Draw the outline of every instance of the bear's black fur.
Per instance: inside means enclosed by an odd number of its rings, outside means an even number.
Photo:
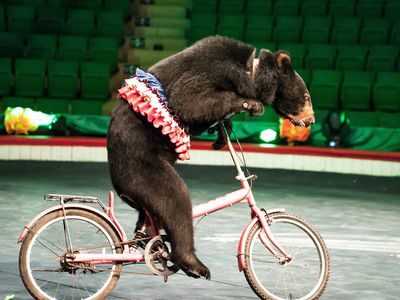
[[[253,65],[256,48],[238,41],[216,36],[203,39],[192,46],[150,67],[148,71],[160,81],[169,100],[168,106],[177,117],[188,126],[191,134],[195,135],[205,130],[212,124],[221,120],[230,113],[238,113],[245,108],[255,115],[262,114],[265,104],[271,104],[278,114],[292,119],[303,112],[305,106],[311,105],[307,89],[299,76],[293,71],[288,53],[281,51],[274,53],[267,50],[261,50],[258,65]],[[157,129],[143,117],[133,111],[127,101],[120,99],[113,112],[108,132],[107,141],[108,157],[112,183],[119,196],[131,206],[139,211],[138,228],[143,224],[146,210],[168,233],[173,251],[171,260],[190,276],[197,277],[202,276],[209,278],[210,272],[195,255],[192,220],[192,207],[187,187],[175,169],[174,164],[177,159],[174,145]]]

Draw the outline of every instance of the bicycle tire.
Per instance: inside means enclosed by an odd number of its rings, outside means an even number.
[[[122,263],[112,263],[108,269],[99,269],[95,271],[86,269],[80,269],[67,271],[59,269],[61,259],[62,251],[66,251],[65,240],[61,235],[60,223],[62,226],[64,215],[63,210],[57,210],[42,217],[33,224],[22,243],[19,258],[19,269],[22,280],[29,293],[36,299],[72,299],[77,298],[94,300],[105,299],[115,286],[119,279]],[[100,216],[82,209],[67,208],[66,212],[68,225],[73,246],[83,246],[75,249],[81,249],[85,248],[87,253],[95,253],[99,251],[110,253],[122,253],[121,247],[112,245],[121,242],[119,236],[108,222]],[[93,245],[103,245],[101,249],[93,250]],[[47,272],[49,279],[40,278],[46,276]],[[90,281],[84,285],[83,280]],[[55,269],[45,269],[50,266]],[[101,237],[106,239],[100,242]],[[64,239],[64,246],[62,241]]]
[[[245,246],[245,264],[244,273],[247,281],[254,292],[258,295],[260,299],[271,300],[291,299],[304,300],[311,300],[318,299],[324,291],[327,285],[330,273],[330,260],[327,248],[319,232],[309,222],[302,218],[292,214],[284,213],[273,213],[268,216],[269,220],[269,227],[274,237],[287,253],[292,256],[292,261],[283,265],[271,254],[259,240],[259,234],[262,228],[261,224],[258,222],[253,225],[248,234]],[[305,293],[299,285],[304,283],[306,290]],[[299,275],[295,275],[296,271],[300,271]],[[260,256],[262,260],[256,261]],[[305,257],[303,253],[307,254]],[[308,279],[310,283],[306,282]]]

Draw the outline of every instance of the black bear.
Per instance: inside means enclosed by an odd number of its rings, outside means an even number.
[[[284,51],[271,52],[262,48],[257,60],[255,56],[256,51],[253,46],[234,40],[218,36],[203,39],[184,50],[153,65],[146,73],[138,69],[135,77],[127,80],[125,86],[120,91],[120,98],[113,112],[107,135],[107,144],[109,165],[112,182],[117,193],[125,202],[139,211],[138,229],[142,226],[147,212],[165,229],[170,239],[172,250],[171,260],[189,276],[210,278],[210,271],[195,255],[192,218],[192,207],[187,187],[175,169],[174,164],[177,159],[187,159],[187,151],[189,146],[187,134],[195,135],[203,131],[216,122],[224,119],[226,115],[247,110],[254,115],[262,115],[265,105],[270,104],[278,114],[291,120],[294,125],[307,126],[314,122],[314,114],[309,93],[302,79],[294,70],[291,64],[289,54]],[[165,125],[166,118],[169,123]]]

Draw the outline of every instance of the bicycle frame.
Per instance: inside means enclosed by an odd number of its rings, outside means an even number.
[[[236,178],[241,184],[242,188],[233,192],[193,207],[193,218],[201,217],[241,202],[245,203],[247,202],[251,210],[251,218],[241,235],[238,245],[238,250],[237,254],[239,271],[243,270],[245,266],[244,255],[245,242],[251,227],[259,221],[263,229],[259,235],[260,240],[269,252],[278,259],[287,258],[291,258],[280,245],[275,240],[269,228],[268,219],[268,214],[276,212],[284,212],[284,209],[275,209],[266,211],[257,207],[249,182],[254,176],[246,177],[236,156],[236,153],[227,133],[225,128],[221,122],[226,143],[234,164],[238,172]],[[96,198],[94,202],[88,201],[86,202],[97,203],[102,207],[104,213],[96,209],[86,205],[64,203],[62,195],[55,195],[60,197],[60,205],[49,208],[36,216],[25,226],[17,242],[22,242],[28,232],[35,222],[42,217],[51,212],[59,210],[64,211],[71,208],[84,209],[99,215],[109,223],[119,235],[122,242],[123,253],[119,254],[104,254],[74,253],[71,257],[71,261],[76,262],[85,262],[93,265],[114,262],[131,262],[135,263],[145,261],[144,254],[134,248],[129,246],[129,241],[125,232],[115,216],[114,209],[114,194],[110,190],[108,207]],[[149,214],[146,221],[155,235],[159,234],[160,229],[154,222]]]

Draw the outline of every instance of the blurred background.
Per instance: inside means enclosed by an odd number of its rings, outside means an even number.
[[[238,128],[247,133],[241,136],[242,140],[259,143],[288,144],[340,147],[368,150],[400,151],[400,63],[399,58],[400,36],[400,1],[394,0],[128,0],[2,0],[0,6],[0,109],[4,116],[7,107],[22,107],[45,113],[63,115],[70,129],[66,134],[63,126],[49,134],[105,135],[109,115],[114,107],[118,88],[139,67],[145,70],[154,63],[181,50],[206,36],[217,34],[241,40],[257,47],[273,50],[284,49],[290,52],[295,69],[303,78],[311,93],[318,123],[307,133],[285,132],[286,126],[270,108],[260,118],[252,118],[244,114],[235,118]],[[5,135],[7,127],[0,125],[1,132]],[[204,136],[199,139],[212,139],[212,137]],[[19,130],[7,130],[13,134]],[[91,116],[87,120],[81,116]]]

